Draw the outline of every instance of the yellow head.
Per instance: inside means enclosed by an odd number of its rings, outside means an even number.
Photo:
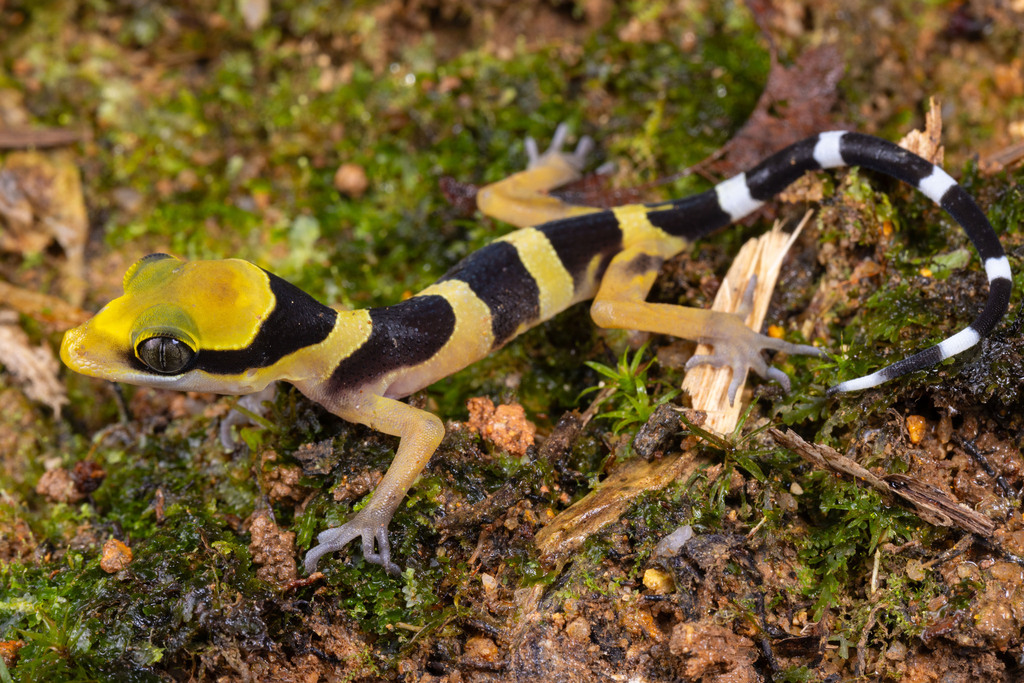
[[[235,394],[257,391],[278,378],[276,369],[294,353],[327,337],[337,314],[288,283],[250,263],[238,259],[188,262],[165,254],[152,254],[135,263],[124,276],[124,295],[111,302],[86,323],[65,333],[60,356],[69,368],[89,376],[145,386]]]

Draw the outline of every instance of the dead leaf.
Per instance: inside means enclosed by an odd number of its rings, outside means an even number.
[[[8,307],[17,312],[32,318],[55,331],[64,330],[84,323],[93,315],[89,312],[72,305],[57,297],[17,287],[0,280],[0,300]]]
[[[838,49],[832,45],[823,45],[803,52],[792,67],[781,66],[774,58],[767,84],[752,114],[732,139],[720,149],[714,161],[705,165],[706,169],[723,176],[730,176],[740,171],[749,169],[777,150],[811,135],[835,126],[831,113],[838,96],[837,86],[843,74],[844,65]]]
[[[16,316],[6,314],[0,321],[0,363],[23,389],[28,398],[47,404],[58,416],[62,406],[67,404],[68,400],[63,384],[58,379],[59,364],[51,349],[45,345],[32,347],[28,337],[16,324]]]
[[[32,151],[9,153],[0,171],[0,219],[5,229],[0,232],[0,249],[21,254],[39,253],[52,241],[56,241],[64,251],[67,259],[62,285],[67,298],[74,304],[80,304],[84,297],[84,248],[87,236],[88,222],[79,171],[70,154],[63,151],[44,153]]]

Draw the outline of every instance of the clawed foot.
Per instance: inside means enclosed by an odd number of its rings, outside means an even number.
[[[560,158],[579,174],[586,164],[588,156],[594,147],[594,140],[588,136],[581,137],[574,151],[570,153],[562,150],[569,135],[570,129],[567,123],[562,123],[557,126],[550,145],[545,152],[540,153],[535,139],[528,136],[524,142],[528,158],[527,170],[546,164],[552,158]]]
[[[342,549],[354,539],[361,538],[362,551],[366,561],[383,566],[389,574],[396,577],[401,575],[401,568],[390,560],[390,545],[387,533],[389,518],[380,523],[368,508],[360,512],[351,520],[339,527],[328,529],[320,533],[317,538],[318,544],[305,555],[304,564],[307,574],[312,574],[316,569],[319,559],[323,556]],[[374,551],[375,542],[379,552]]]
[[[740,306],[736,313],[721,313],[729,319],[721,318],[722,327],[715,338],[705,340],[715,348],[712,354],[692,356],[685,366],[686,370],[704,364],[719,368],[728,366],[732,371],[732,378],[728,390],[729,403],[734,404],[736,394],[750,370],[765,379],[777,381],[787,394],[791,387],[789,377],[780,370],[768,364],[762,355],[765,350],[782,351],[792,355],[806,355],[820,357],[827,355],[823,350],[810,345],[795,344],[758,333],[745,326],[744,321],[752,308],[757,276],[751,278],[746,289]]]

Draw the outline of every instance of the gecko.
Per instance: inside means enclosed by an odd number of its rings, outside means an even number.
[[[773,338],[748,329],[739,315],[645,301],[663,263],[708,233],[744,218],[809,171],[859,166],[899,179],[920,191],[958,221],[978,252],[989,282],[988,300],[973,322],[942,342],[863,377],[847,380],[828,389],[828,395],[862,390],[933,365],[973,347],[996,326],[1006,312],[1011,292],[1011,268],[995,231],[972,197],[943,169],[883,139],[844,130],[824,132],[784,148],[750,170],[720,182],[705,192],[679,199],[600,210],[566,203],[548,192],[578,178],[592,141],[584,137],[574,152],[562,152],[568,130],[563,125],[544,154],[528,139],[529,167],[479,191],[478,208],[520,227],[469,255],[422,292],[393,305],[361,310],[335,310],[261,267],[240,259],[186,261],[164,253],[147,255],[127,269],[123,282],[124,294],[107,304],[89,321],[66,332],[59,352],[64,363],[76,372],[113,381],[158,388],[242,395],[258,392],[277,380],[288,382],[336,416],[400,438],[394,460],[366,505],[343,525],[323,531],[305,557],[305,571],[314,573],[320,559],[359,538],[364,558],[397,576],[401,570],[392,558],[388,527],[393,515],[446,433],[439,416],[399,400],[487,356],[530,328],[588,299],[592,319],[598,327],[645,331],[709,344],[714,352],[689,359],[687,368],[703,363],[731,368],[730,402],[748,370],[789,388],[789,377],[766,361],[764,351],[822,356],[822,349]]]

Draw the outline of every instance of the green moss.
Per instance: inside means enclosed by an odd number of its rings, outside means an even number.
[[[136,552],[131,566],[117,575],[107,575],[99,569],[98,547],[91,546],[84,551],[66,550],[62,561],[36,568],[15,563],[0,566],[5,598],[0,606],[9,634],[26,641],[17,671],[20,680],[74,680],[98,677],[122,680],[157,680],[156,668],[164,658],[179,659],[210,641],[212,626],[218,638],[263,639],[271,627],[259,604],[271,595],[254,579],[247,547],[208,506],[193,498],[168,506],[166,522],[143,529],[137,518],[129,518],[133,532],[124,534]],[[76,516],[69,518],[81,534],[82,524],[92,525],[98,537],[115,531],[117,517],[109,514],[99,517],[82,507]]]
[[[811,475],[804,480],[805,497],[802,498],[813,518],[818,518],[817,527],[807,536],[798,553],[806,568],[802,578],[807,592],[815,599],[815,619],[820,618],[822,610],[840,602],[840,594],[845,592],[850,572],[863,570],[881,543],[899,543],[910,538],[919,522],[915,516],[901,509],[884,505],[878,493],[856,484],[837,481],[828,473],[819,472]]]

